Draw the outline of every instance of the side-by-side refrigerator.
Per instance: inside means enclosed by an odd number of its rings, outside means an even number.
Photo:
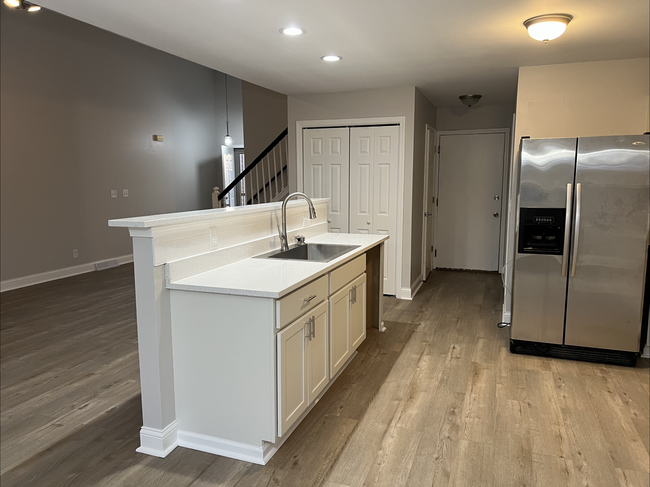
[[[513,300],[510,335],[512,352],[633,365],[645,340],[647,324],[642,323],[643,303],[648,253],[650,220],[650,135],[549,139],[522,139],[522,145],[513,285]]]

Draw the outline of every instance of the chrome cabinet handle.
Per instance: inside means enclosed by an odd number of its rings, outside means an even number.
[[[304,297],[304,301],[308,303],[310,302],[318,296],[316,295],[311,295],[309,296],[305,298]]]
[[[311,333],[311,337],[315,338],[315,316],[312,316],[310,319],[310,321],[312,329]],[[310,339],[311,341],[311,338]]]
[[[580,224],[581,214],[581,183],[576,183],[576,204],[575,211],[574,234],[573,247],[571,269],[571,277],[575,277],[576,273],[577,264],[577,260],[579,241]]]
[[[565,223],[564,241],[562,261],[562,265],[561,276],[566,277],[568,265],[568,258],[570,242],[570,227],[572,212],[572,184],[567,182],[566,210]]]
[[[311,318],[309,318],[305,325],[309,326],[309,328],[306,335],[305,334],[305,338],[307,338],[311,341],[312,340],[311,333]],[[304,331],[304,327],[303,325],[303,329]]]

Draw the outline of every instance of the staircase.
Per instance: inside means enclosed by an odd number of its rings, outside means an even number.
[[[289,193],[288,180],[288,147],[287,142],[289,129],[285,129],[236,179],[218,195],[219,204],[223,204],[223,197],[239,184],[241,193],[245,195],[245,205],[264,203],[283,200]]]

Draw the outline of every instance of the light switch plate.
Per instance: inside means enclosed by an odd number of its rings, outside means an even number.
[[[116,198],[118,197],[118,193],[117,190],[111,190],[111,198]]]
[[[129,196],[129,192],[128,189],[123,189],[122,191],[122,195],[123,197],[127,197]]]

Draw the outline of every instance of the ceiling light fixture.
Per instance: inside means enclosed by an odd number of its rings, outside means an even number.
[[[527,19],[523,24],[527,29],[529,34],[533,39],[541,41],[545,43],[562,35],[565,31],[569,23],[573,18],[573,16],[566,14],[547,14]]]
[[[228,98],[227,79],[227,75],[228,74],[224,73],[225,81],[225,89],[226,113],[226,117],[227,133],[224,138],[224,145],[228,146],[228,147],[232,146],[233,142],[233,139],[231,135],[230,137],[229,130],[229,121]]]
[[[21,0],[4,0],[5,4],[13,8],[20,10],[26,10],[32,12],[38,11],[42,8],[37,5],[27,1]]]
[[[307,32],[303,29],[295,26],[290,26],[292,27],[288,27],[280,29],[280,33],[281,33],[288,36],[297,36],[305,33]]]
[[[321,60],[328,62],[334,62],[339,61],[343,59],[342,56],[334,55],[326,55],[321,57]]]
[[[476,94],[466,94],[468,95],[463,95],[459,96],[460,101],[465,105],[469,107],[470,107],[476,104],[481,99],[482,95]]]

